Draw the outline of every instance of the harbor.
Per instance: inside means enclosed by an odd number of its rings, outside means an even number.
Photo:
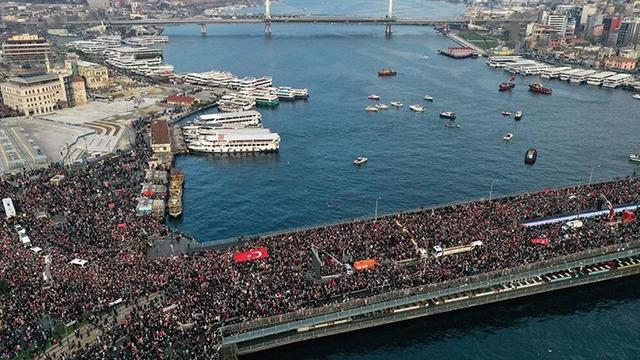
[[[501,69],[512,74],[526,76],[530,75],[537,76],[547,80],[555,79],[562,81],[567,81],[575,85],[586,84],[590,86],[608,88],[614,89],[617,88],[633,90],[640,93],[640,79],[632,74],[609,71],[601,71],[588,69],[574,68],[562,65],[556,66],[533,60],[525,59],[520,56],[496,56],[487,58],[486,63],[489,67]]]
[[[630,4],[566,2],[559,4],[473,2],[257,0],[167,2],[94,0],[27,6],[3,3],[0,40],[1,116],[12,117],[0,123],[0,185],[5,216],[0,245],[0,359],[86,359],[329,360],[520,359],[525,360],[634,358],[639,347],[640,307],[640,148],[636,113],[640,110],[640,14]]]

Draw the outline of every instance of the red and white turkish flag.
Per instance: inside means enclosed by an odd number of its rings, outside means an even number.
[[[259,248],[255,248],[244,252],[235,253],[234,258],[235,262],[238,263],[266,258],[270,257],[269,256],[267,250],[264,246]]]

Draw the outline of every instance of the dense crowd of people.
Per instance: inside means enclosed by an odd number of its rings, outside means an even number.
[[[78,320],[102,331],[96,341],[69,349],[66,358],[87,359],[160,359],[165,358],[216,359],[220,343],[219,327],[374,295],[394,290],[434,283],[521,265],[640,238],[637,222],[611,224],[607,215],[584,220],[584,227],[568,231],[562,228],[562,222],[530,227],[521,226],[522,221],[603,207],[603,199],[615,204],[638,203],[640,179],[633,178],[518,195],[486,201],[480,201],[264,237],[246,239],[226,248],[193,254],[147,260],[145,256],[151,238],[178,236],[148,216],[137,216],[135,208],[150,154],[147,131],[148,119],[133,122],[137,137],[130,150],[103,157],[81,166],[56,165],[3,178],[0,182],[0,196],[13,198],[19,216],[0,221],[0,359],[8,359],[25,352],[41,351],[56,340],[55,325]],[[483,244],[471,251],[449,256],[435,256],[435,247],[447,248],[479,241]],[[269,256],[237,262],[236,253],[264,247]],[[45,250],[39,254],[20,243],[16,228],[17,224],[25,229],[34,245]],[[123,320],[107,316],[114,306],[130,306],[134,309]],[[372,259],[375,265],[366,269],[357,269],[356,261]],[[141,305],[135,300],[159,293],[163,295]],[[530,239],[543,237],[549,241],[548,245],[533,244]],[[49,181],[55,175],[65,175],[58,185]],[[86,260],[84,267],[70,263],[74,259]],[[42,254],[51,259],[48,265]]]

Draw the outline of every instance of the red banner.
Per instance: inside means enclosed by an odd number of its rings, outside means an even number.
[[[267,250],[265,247],[256,248],[243,252],[239,252],[234,255],[234,259],[236,263],[238,263],[266,258],[270,257],[269,256]]]
[[[635,220],[635,216],[636,217],[634,212],[630,210],[624,210],[623,213],[623,221],[626,222],[630,222]]]
[[[550,243],[548,239],[544,238],[535,238],[531,240],[531,243],[537,245],[541,245],[548,246]]]

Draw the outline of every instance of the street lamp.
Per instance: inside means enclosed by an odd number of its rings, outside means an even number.
[[[594,170],[597,166],[599,169],[600,165],[593,165],[591,168],[590,176],[589,179],[588,184],[591,185],[594,171]]]
[[[491,185],[490,188],[489,201],[493,200],[492,199],[492,196],[494,184],[496,180],[497,179],[492,179]]]
[[[380,198],[376,198],[375,203],[374,221],[374,223],[377,222],[378,212],[378,201],[382,199],[379,197]]]

